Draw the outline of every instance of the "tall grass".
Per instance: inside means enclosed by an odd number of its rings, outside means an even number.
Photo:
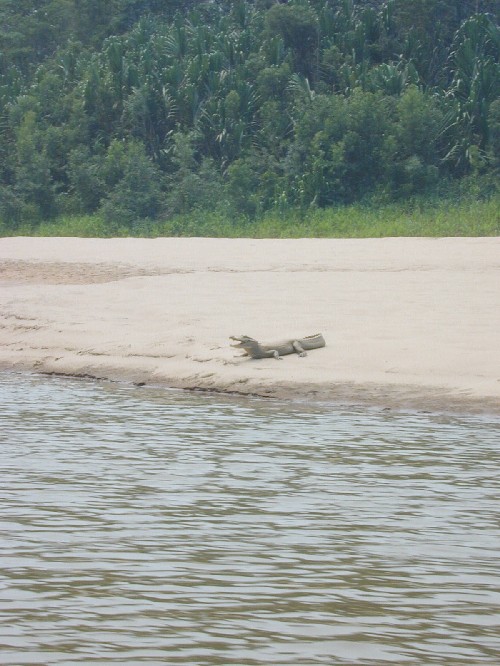
[[[144,237],[177,236],[272,238],[295,238],[308,237],[331,238],[375,238],[395,236],[420,236],[435,237],[458,236],[500,236],[500,193],[485,201],[475,200],[462,201],[458,203],[447,200],[437,203],[421,202],[410,202],[377,206],[354,205],[327,209],[313,209],[306,211],[291,210],[286,213],[270,212],[255,220],[242,216],[233,216],[226,212],[194,211],[188,214],[175,216],[167,220],[153,221],[147,220],[138,222],[131,227],[108,226],[99,215],[85,216],[68,216],[35,225],[20,226],[14,231],[0,222],[0,235],[103,237]]]

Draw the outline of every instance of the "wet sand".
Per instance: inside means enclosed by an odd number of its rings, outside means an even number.
[[[75,375],[188,389],[234,392],[292,400],[311,400],[391,408],[500,413],[500,238],[326,240],[322,239],[278,240],[174,238],[146,239],[0,238],[0,367],[4,369]],[[229,336],[245,334],[264,341],[305,336],[322,332],[328,346],[308,353],[307,357],[287,356],[282,360],[241,358],[230,345]]]

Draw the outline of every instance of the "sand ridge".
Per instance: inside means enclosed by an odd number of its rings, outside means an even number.
[[[500,413],[500,238],[491,238],[327,240],[323,239],[276,240],[175,238],[145,239],[0,238],[0,364],[1,368],[87,376],[190,389],[223,391],[300,400],[319,400],[392,407]],[[282,361],[241,359],[230,346],[229,335],[248,334],[262,341],[308,335],[319,332],[324,334],[328,347],[310,352],[306,358],[287,356]]]

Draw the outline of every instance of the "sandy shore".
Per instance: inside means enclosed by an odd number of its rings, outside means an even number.
[[[500,413],[500,238],[340,240],[155,239],[0,238],[0,368],[107,378],[180,388],[214,390],[301,400],[320,400],[398,408]],[[263,341],[308,335],[320,332],[324,335],[328,347],[310,352],[307,357],[287,356],[282,361],[241,359],[230,346],[229,335],[246,334]]]

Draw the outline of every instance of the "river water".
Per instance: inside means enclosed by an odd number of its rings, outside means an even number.
[[[297,405],[253,399],[231,398],[30,375],[0,374],[0,663],[9,665],[136,664],[248,665],[369,664],[500,664],[500,419],[493,417],[451,417]]]

